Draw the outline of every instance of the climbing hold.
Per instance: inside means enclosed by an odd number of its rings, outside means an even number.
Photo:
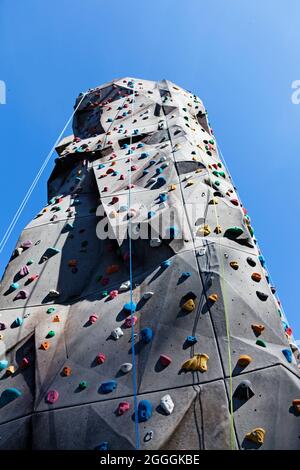
[[[51,338],[55,336],[55,334],[54,330],[50,330],[46,336],[47,338]]]
[[[1,371],[7,368],[8,366],[8,361],[6,360],[1,360],[0,363],[0,371]]]
[[[118,327],[111,332],[111,336],[116,340],[118,340],[121,336],[125,335],[124,334],[121,328],[119,327]]]
[[[181,279],[184,280],[188,279],[191,275],[191,273],[189,272],[183,272],[181,275]]]
[[[50,298],[54,298],[59,297],[60,293],[57,291],[53,289],[51,289],[48,294],[49,299]]]
[[[182,370],[189,371],[198,371],[203,372],[207,371],[208,367],[207,362],[209,358],[210,357],[206,354],[202,353],[203,354],[196,354],[190,359],[184,362],[184,363],[181,368]]]
[[[169,415],[173,412],[174,408],[174,403],[170,395],[168,394],[167,394],[163,396],[160,401],[160,405],[164,412],[168,415]]]
[[[21,246],[20,244],[21,248],[26,249],[30,248],[32,245],[33,244],[32,241],[28,240],[27,240],[23,242],[22,242]]]
[[[86,389],[88,385],[87,381],[81,381],[78,386],[80,390],[82,390]]]
[[[132,367],[132,364],[130,363],[125,363],[123,364],[122,364],[120,368],[121,372],[125,374],[131,371]]]
[[[283,349],[282,352],[286,359],[289,363],[292,363],[292,353],[291,349],[287,348],[285,349]]]
[[[59,396],[59,392],[56,390],[49,390],[46,396],[46,402],[50,404],[52,404],[56,402],[58,400]]]
[[[19,272],[20,276],[25,276],[29,274],[29,269],[27,265],[26,265],[22,267]]]
[[[1,322],[0,325],[0,331],[2,331],[6,329],[6,325],[5,324]]]
[[[30,365],[29,360],[27,357],[24,357],[21,362],[20,367],[23,369],[29,366]]]
[[[15,298],[16,300],[21,299],[25,299],[29,296],[28,295],[27,291],[23,290],[19,291],[19,292]]]
[[[53,313],[57,310],[56,309],[55,307],[52,307],[48,308],[46,313],[49,314]]]
[[[252,273],[251,277],[253,281],[257,282],[261,282],[260,281],[262,277],[260,273],[259,273],[253,272],[255,273]]]
[[[171,184],[169,187],[169,191],[173,191],[176,190],[176,185],[175,184]]]
[[[124,304],[123,308],[126,313],[129,314],[136,311],[136,304],[133,302],[129,302],[125,304]]]
[[[148,441],[152,440],[154,433],[152,430],[150,431],[148,431],[145,435],[143,440],[145,441],[143,442],[150,442]]]
[[[130,282],[129,280],[124,282],[120,285],[120,286],[118,290],[120,291],[118,292],[123,292],[127,291],[130,287]]]
[[[14,374],[15,372],[15,368],[12,364],[11,366],[7,367],[6,371],[6,375],[10,376]]]
[[[20,317],[18,317],[14,320],[13,325],[14,327],[18,327],[22,325],[23,323],[23,319]]]
[[[252,324],[251,326],[255,334],[259,335],[265,330],[265,326],[261,324]]]
[[[60,318],[59,315],[56,315],[54,316],[52,321],[55,322],[60,322]]]
[[[214,205],[218,204],[218,200],[215,198],[214,198],[210,200],[208,204],[210,205]]]
[[[50,346],[50,343],[46,341],[42,343],[41,344],[40,349],[44,350],[48,350]]]
[[[265,341],[261,339],[258,339],[256,342],[256,344],[262,347],[266,347],[267,346]]]
[[[186,311],[188,312],[192,312],[195,308],[195,304],[193,299],[188,299],[182,306],[181,308]]]
[[[94,323],[98,320],[98,316],[96,314],[92,314],[89,318],[89,323],[93,324]]]
[[[159,195],[159,202],[165,202],[167,200],[168,196],[166,193],[163,193]]]
[[[162,242],[159,238],[152,238],[154,239],[150,239],[150,247],[155,248],[160,246]]]
[[[254,261],[251,257],[247,257],[247,261],[248,263],[251,267],[255,267],[256,265],[255,259]]]
[[[245,367],[249,365],[252,361],[252,358],[250,356],[246,355],[240,355],[237,362],[240,367]]]
[[[198,228],[197,232],[197,236],[202,236],[200,235],[208,236],[211,232],[211,227],[210,229],[209,225],[206,224],[204,225],[203,226]]]
[[[233,239],[233,240],[240,236],[243,232],[243,229],[235,226],[236,227],[231,227],[226,230],[224,234],[224,237],[231,239]]]
[[[67,366],[66,365],[63,369],[62,374],[65,376],[70,376],[71,374],[71,368]]]
[[[99,353],[96,357],[96,361],[98,365],[99,363],[99,365],[104,363],[106,359],[106,355],[103,353]]]
[[[130,409],[130,404],[128,402],[124,401],[125,402],[121,402],[118,404],[117,413],[120,416],[124,414],[124,413]]]
[[[172,359],[170,357],[164,354],[161,354],[159,359],[161,364],[163,367],[167,367],[170,363],[171,365]]]
[[[117,297],[119,293],[118,290],[114,290],[110,291],[109,295],[110,299],[113,299]]]
[[[265,430],[262,428],[255,428],[250,432],[245,435],[246,439],[252,441],[257,444],[263,444],[265,437]]]
[[[146,300],[150,299],[154,294],[154,292],[148,291],[149,292],[145,292],[143,295],[143,299]]]
[[[100,387],[100,392],[103,393],[109,393],[116,389],[117,387],[117,382],[113,380],[109,380],[111,381],[103,382]]]
[[[147,400],[142,400],[139,402],[138,409],[138,421],[141,422],[145,422],[145,421],[149,420],[152,415],[152,407],[151,403]]]
[[[153,332],[151,328],[145,328],[140,331],[140,333],[141,341],[146,344],[150,342],[152,342],[151,341],[153,337]]]
[[[217,225],[214,230],[214,233],[218,234],[222,233],[222,227],[219,225]]]
[[[218,299],[218,295],[216,294],[212,294],[208,296],[208,301],[212,304],[214,304]]]
[[[232,261],[231,260],[230,265],[234,270],[238,270],[239,267],[238,262],[234,261]]]
[[[268,299],[268,295],[262,292],[258,291],[256,291],[257,297],[262,301],[266,301]]]
[[[189,344],[189,346],[194,344],[197,343],[197,338],[194,336],[187,336],[185,341],[188,346]]]
[[[0,407],[6,405],[22,395],[22,392],[19,390],[15,388],[8,388],[4,390],[3,391],[0,396]]]
[[[10,290],[13,291],[19,288],[19,284],[16,282],[12,283],[10,286]]]
[[[233,395],[233,397],[237,398],[240,400],[249,400],[254,394],[251,388],[251,383],[249,380],[245,380],[241,382],[236,389]]]
[[[292,406],[293,404],[295,414],[300,415],[300,399],[294,399],[292,403]]]

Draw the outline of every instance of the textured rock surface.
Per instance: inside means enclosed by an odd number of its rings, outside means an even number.
[[[215,140],[202,103],[197,97],[168,81],[155,82],[127,78],[114,81],[87,92],[73,118],[74,135],[64,139],[57,148],[59,157],[48,183],[49,203],[23,231],[16,248],[30,240],[30,247],[14,252],[1,282],[0,399],[0,449],[92,449],[107,441],[110,449],[132,449],[136,447],[133,370],[123,375],[121,364],[133,362],[131,331],[123,306],[130,301],[130,291],[120,286],[129,279],[128,207],[132,209],[130,227],[145,234],[153,223],[151,239],[160,239],[159,246],[152,247],[149,239],[136,238],[132,243],[133,300],[137,305],[134,332],[137,385],[137,401],[148,400],[152,405],[152,416],[148,421],[139,423],[140,448],[149,449],[223,449],[238,448],[295,449],[300,447],[300,418],[292,402],[300,398],[299,353],[292,344],[292,334],[272,286],[246,211],[219,156]],[[206,371],[182,371],[182,365],[196,354],[208,355]],[[246,438],[246,434],[257,428],[265,429],[265,440],[261,446]],[[159,407],[162,396],[170,394],[175,407],[169,416]],[[239,386],[245,380],[250,381],[251,394],[244,399],[238,398]],[[143,328],[151,328],[154,336],[149,343],[143,343],[139,333]],[[117,381],[116,390],[102,394],[101,384],[110,380]],[[117,410],[120,402],[129,402],[130,409],[119,417]],[[238,364],[239,355],[248,355],[252,360],[246,368]],[[116,341],[111,336],[111,331],[120,326],[124,334]],[[49,391],[58,391],[58,398],[50,404],[47,398]],[[171,357],[170,365],[161,366],[160,354]],[[109,238],[99,239],[103,227],[109,231]],[[196,344],[186,342],[188,336],[196,336]],[[102,364],[96,359],[100,352],[106,356]],[[188,300],[193,308],[190,312],[183,306]],[[168,259],[171,266],[161,266]],[[152,432],[152,440],[144,440]],[[94,323],[88,320],[96,315]]]

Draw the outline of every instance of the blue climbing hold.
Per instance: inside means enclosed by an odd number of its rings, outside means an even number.
[[[264,256],[260,255],[259,256],[258,258],[262,266],[263,267],[264,267],[266,263],[265,260]]]
[[[192,345],[196,343],[197,343],[197,338],[194,336],[187,336],[186,341],[186,342],[188,345]]]
[[[138,143],[137,148],[141,148],[145,146],[144,145],[143,143]]]
[[[129,313],[137,311],[136,310],[136,304],[133,302],[129,302],[125,304],[124,304],[123,308],[125,311],[125,312]]]
[[[142,154],[141,152],[140,158],[143,159],[147,158],[149,155],[149,153],[143,152]]]
[[[159,195],[159,200],[160,202],[164,202],[166,201],[168,196],[166,195],[168,194],[163,193]]]
[[[161,176],[157,178],[157,182],[159,185],[163,185],[166,184],[166,179],[162,176]]]
[[[156,212],[155,214],[155,211],[149,211],[148,214],[148,219],[153,218],[151,217],[155,216]]]
[[[143,175],[146,175],[150,172],[146,169],[144,170],[143,171]]]
[[[100,443],[96,448],[96,450],[103,451],[105,451],[109,450],[108,442],[104,441]]]
[[[22,392],[15,388],[8,388],[3,391],[0,397],[0,406],[2,406],[6,405],[22,395]]]
[[[152,340],[153,336],[153,332],[151,328],[145,328],[140,331],[141,342],[142,341],[144,343],[148,343]]]
[[[109,393],[116,389],[117,387],[117,382],[113,380],[105,382],[103,382],[100,387],[101,394],[102,393]]]
[[[105,168],[105,165],[102,163],[98,165],[98,169],[101,169]]]
[[[283,349],[282,352],[284,355],[287,361],[290,363],[292,362],[292,352],[291,350],[287,348],[288,349]]]
[[[0,371],[1,371],[7,368],[8,366],[8,361],[6,360],[1,360],[0,363]]]
[[[22,325],[23,323],[23,319],[19,317],[17,317],[13,323],[13,326],[18,327]]]
[[[67,223],[65,226],[65,230],[70,231],[74,229],[74,227],[72,223]]]
[[[161,265],[161,266],[163,269],[169,267],[171,265],[171,261],[170,260],[166,260],[162,262]]]
[[[151,403],[147,400],[141,400],[138,406],[138,421],[140,422],[144,422],[148,420],[149,420],[152,415],[152,407]]]
[[[151,166],[157,163],[156,162],[155,160],[150,160],[149,165],[151,165]]]
[[[163,170],[161,168],[157,168],[156,170],[156,174],[158,175],[162,173]]]
[[[189,272],[183,272],[182,271],[181,278],[185,280],[186,279],[190,277],[191,275],[191,273]]]
[[[19,288],[19,285],[16,281],[14,284],[13,282],[10,286],[10,289],[13,290],[15,290]]]

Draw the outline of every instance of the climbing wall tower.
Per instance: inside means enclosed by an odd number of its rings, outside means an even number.
[[[73,124],[73,135],[64,139],[57,148],[58,156],[48,184],[49,202],[24,229],[1,282],[0,343],[0,449],[231,449],[295,449],[300,447],[300,417],[299,354],[255,238],[251,222],[220,156],[202,102],[194,95],[165,80],[158,82],[127,78],[108,83],[78,96]]]

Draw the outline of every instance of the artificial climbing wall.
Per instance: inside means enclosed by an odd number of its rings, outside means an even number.
[[[0,341],[0,449],[6,449],[220,449],[295,449],[300,447],[300,416],[299,353],[257,243],[251,221],[221,160],[205,109],[199,98],[166,80],[158,82],[125,78],[98,87],[78,96],[73,124],[74,136],[67,137],[57,146],[58,157],[48,183],[49,202],[24,229],[1,282]],[[128,230],[135,234],[129,243]]]

